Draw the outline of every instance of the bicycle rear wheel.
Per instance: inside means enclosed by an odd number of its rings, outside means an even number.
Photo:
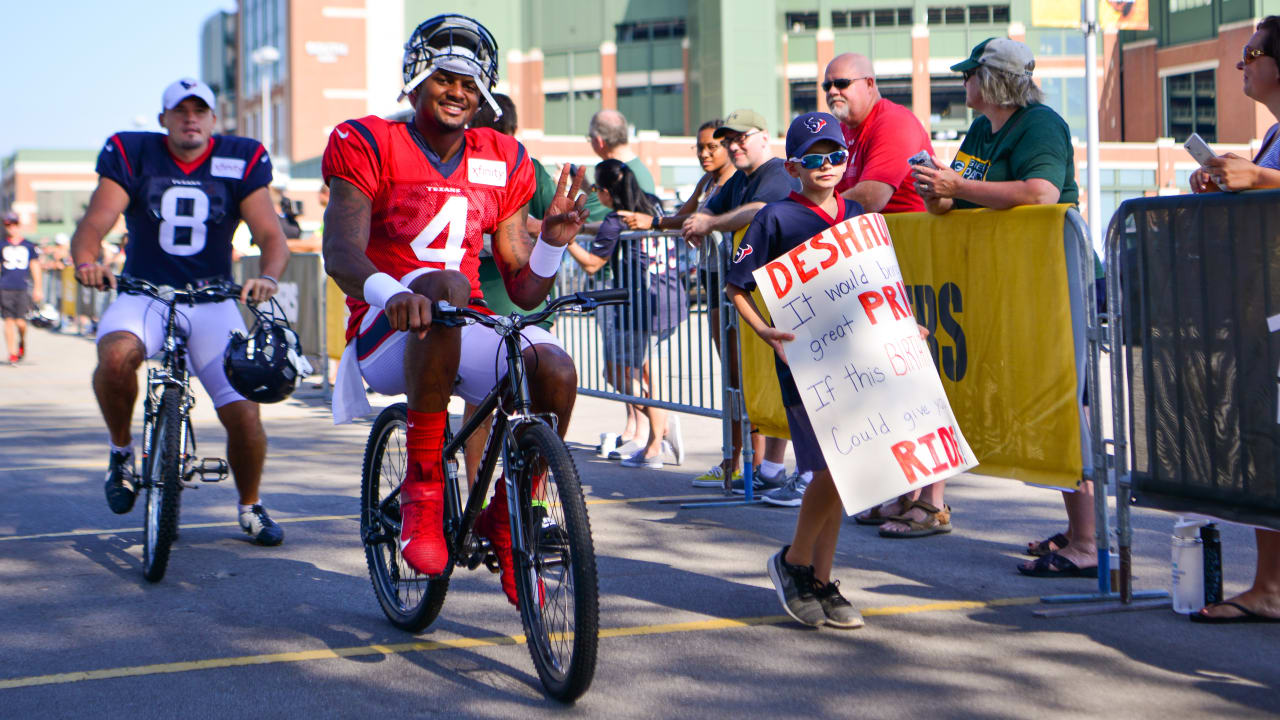
[[[176,535],[181,487],[181,394],[177,387],[169,387],[163,391],[152,430],[149,455],[144,461],[143,480],[146,490],[143,551],[144,577],[151,582],[158,582],[165,574],[171,546]]]
[[[595,558],[587,513],[576,468],[562,440],[547,424],[528,424],[518,431],[519,471],[516,476],[527,556],[517,553],[515,571],[520,610],[530,652],[540,678],[549,695],[563,702],[573,702],[587,690],[595,673],[598,633],[598,591]],[[513,536],[519,530],[513,521]]]
[[[383,612],[394,626],[410,632],[418,632],[430,625],[441,610],[449,584],[449,572],[435,579],[419,574],[404,561],[399,549],[400,507],[398,498],[382,508],[382,501],[402,483],[406,476],[408,464],[407,441],[407,406],[402,402],[383,409],[373,425],[365,451],[362,476],[361,511],[361,534],[372,586]]]

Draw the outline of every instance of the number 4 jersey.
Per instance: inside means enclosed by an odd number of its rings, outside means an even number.
[[[366,255],[377,269],[400,279],[420,268],[462,271],[471,281],[473,297],[482,297],[477,269],[484,238],[529,201],[536,185],[532,162],[522,144],[489,128],[466,130],[463,149],[446,163],[441,161],[411,124],[370,116],[338,125],[330,136],[323,158],[322,171],[326,183],[336,176],[352,184],[372,200],[371,226]],[[351,312],[347,335],[350,340],[369,306],[348,297]]]
[[[153,283],[179,286],[196,280],[231,279],[232,237],[240,221],[240,202],[272,180],[272,164],[259,141],[235,136],[213,136],[205,153],[191,163],[184,163],[170,154],[164,134],[149,132],[121,132],[110,137],[98,156],[97,173],[121,185],[131,198],[125,213],[129,242],[124,273]]]

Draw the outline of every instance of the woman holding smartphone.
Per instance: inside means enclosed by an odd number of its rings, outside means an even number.
[[[1280,532],[1256,528],[1257,562],[1254,583],[1247,591],[1223,602],[1212,604],[1189,616],[1191,621],[1216,624],[1239,623],[1280,622]],[[1232,191],[1280,187],[1280,123],[1272,125],[1264,137],[1262,148],[1251,161],[1230,153],[1211,159],[1189,179],[1194,193],[1216,192],[1220,188]],[[1258,24],[1256,32],[1244,47],[1237,68],[1243,72],[1243,91],[1246,96],[1266,106],[1272,116],[1280,119],[1280,16],[1268,16]]]

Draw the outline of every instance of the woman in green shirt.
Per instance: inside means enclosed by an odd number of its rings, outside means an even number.
[[[1075,180],[1074,155],[1068,125],[1055,111],[1042,103],[1043,96],[1032,77],[1036,61],[1025,44],[1006,38],[991,38],[976,46],[968,58],[950,69],[963,73],[967,106],[978,113],[950,166],[945,166],[933,157],[934,168],[917,164],[913,170],[915,186],[930,213],[943,214],[953,209],[977,208],[1006,209],[1024,205],[1078,203],[1079,191]],[[1027,552],[1039,559],[1017,566],[1020,573],[1036,577],[1096,577],[1097,565],[1092,481],[1085,477],[1075,492],[1063,492],[1068,518],[1068,531],[1039,542],[1028,543]]]
[[[1074,153],[1067,123],[1052,109],[1042,103],[1043,95],[1031,76],[1036,62],[1026,45],[1007,38],[991,38],[976,46],[970,57],[950,69],[963,73],[967,105],[978,113],[949,168],[933,158],[938,169],[915,165],[916,188],[931,213],[942,214],[954,208],[976,208],[1006,209],[1021,205],[1077,203],[1079,194],[1074,172]]]

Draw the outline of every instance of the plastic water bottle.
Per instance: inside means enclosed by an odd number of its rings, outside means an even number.
[[[1175,613],[1188,614],[1197,611],[1204,605],[1204,564],[1203,541],[1196,535],[1206,521],[1177,517],[1172,538],[1172,574],[1171,583],[1172,607]]]

